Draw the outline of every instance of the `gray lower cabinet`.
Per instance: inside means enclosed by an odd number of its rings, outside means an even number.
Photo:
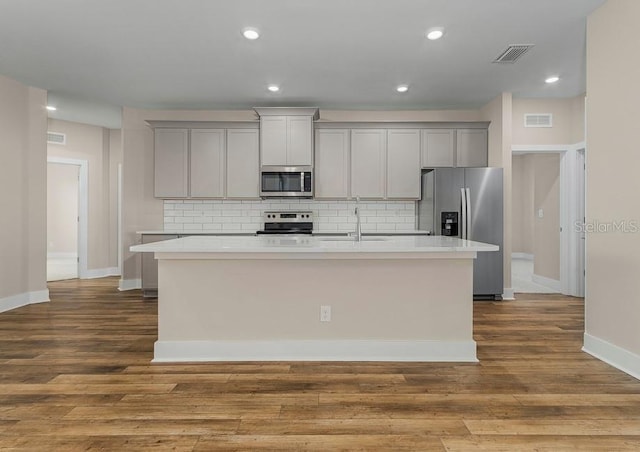
[[[157,296],[158,284],[158,265],[153,253],[142,253],[142,288],[144,297],[153,297]],[[179,238],[179,234],[142,234],[141,240],[142,244],[150,243],[167,240]]]

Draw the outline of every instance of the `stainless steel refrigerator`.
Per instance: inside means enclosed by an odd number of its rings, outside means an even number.
[[[417,229],[430,231],[435,235],[446,235],[498,245],[501,250],[494,252],[479,252],[474,264],[474,299],[501,299],[503,288],[503,168],[440,168],[422,172],[422,198],[417,203]]]

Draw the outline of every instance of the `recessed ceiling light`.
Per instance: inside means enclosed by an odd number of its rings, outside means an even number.
[[[243,31],[243,36],[247,39],[251,40],[255,40],[259,38],[259,31],[254,28],[245,28]]]
[[[397,92],[403,93],[408,91],[408,85],[400,85],[396,87]]]
[[[545,79],[545,83],[550,84],[558,82],[561,79],[557,76],[552,76]]]
[[[51,111],[55,111],[58,109],[54,106],[48,105],[46,107],[47,110]]]
[[[271,92],[278,92],[280,89],[278,85],[270,85],[266,88]]]
[[[444,34],[444,30],[441,28],[435,28],[431,29],[427,32],[426,37],[430,40],[436,40],[441,38]]]

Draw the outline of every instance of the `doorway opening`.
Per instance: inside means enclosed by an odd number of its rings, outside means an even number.
[[[52,281],[85,277],[87,270],[87,168],[88,162],[83,160],[49,157],[47,165],[47,281]]]
[[[543,146],[519,147],[513,150],[513,202],[512,285],[515,293],[560,293],[579,297],[584,295],[584,235],[577,226],[583,221],[585,193],[584,184],[584,142],[564,149]]]
[[[513,174],[513,225],[512,286],[515,293],[559,293],[561,289],[560,272],[560,153],[548,153],[542,154],[530,153],[513,156],[512,168]]]

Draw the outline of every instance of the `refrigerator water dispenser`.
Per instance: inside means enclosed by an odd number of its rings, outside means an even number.
[[[444,211],[446,212],[441,212],[441,230],[443,236],[454,236],[454,237],[459,235],[458,228],[458,211],[450,212]]]

